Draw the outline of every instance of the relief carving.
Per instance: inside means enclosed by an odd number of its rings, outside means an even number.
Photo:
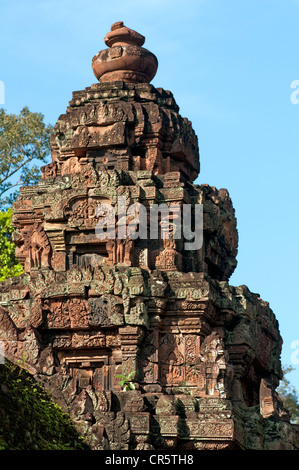
[[[121,311],[121,301],[113,296],[104,295],[99,298],[91,298],[88,300],[89,310],[89,326],[98,326],[104,327],[113,325],[123,325],[123,315]]]
[[[27,241],[24,247],[23,251],[29,251],[29,265],[27,269],[41,269],[50,267],[51,247],[49,240],[43,228],[39,224],[35,223],[31,229],[29,237],[27,234]]]

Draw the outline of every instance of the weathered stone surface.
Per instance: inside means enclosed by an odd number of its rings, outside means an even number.
[[[269,305],[245,286],[234,287],[227,283],[237,264],[238,235],[234,209],[227,190],[192,183],[199,173],[199,155],[197,138],[190,122],[181,116],[172,94],[135,78],[111,80],[106,72],[105,80],[74,94],[65,114],[59,117],[51,138],[52,163],[42,168],[42,181],[36,186],[22,188],[20,196],[14,206],[15,241],[17,245],[17,256],[25,268],[25,275],[0,283],[0,331],[6,355],[25,364],[52,394],[53,398],[67,410],[93,449],[298,449],[299,429],[290,423],[290,418],[275,390],[281,377],[280,355],[282,342],[277,321]],[[104,216],[98,210],[100,203],[120,217],[115,231],[128,227],[137,214],[124,214],[117,203],[120,196],[126,199],[126,209],[136,203],[148,208],[153,204],[203,206],[203,247],[186,251],[183,238],[164,237],[162,216],[159,222],[160,231],[157,238],[97,238],[96,228]],[[127,46],[113,42],[119,33],[123,39],[130,33],[118,24],[107,39],[110,50],[107,62],[116,61]],[[132,374],[135,390],[121,391],[119,376]]]

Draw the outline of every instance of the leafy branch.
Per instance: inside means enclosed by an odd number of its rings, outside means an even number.
[[[34,162],[39,162],[47,163],[47,158],[50,152],[50,137],[52,130],[52,126],[44,124],[44,118],[43,114],[30,112],[28,108],[24,106],[19,115],[13,114],[6,114],[5,109],[0,109],[0,206],[4,207],[12,204],[16,199],[19,190],[13,191],[18,186],[35,185],[40,179],[40,171],[38,166]],[[6,192],[8,195],[3,198]]]
[[[135,386],[131,379],[135,374],[135,370],[128,375],[129,376],[121,375],[116,375],[117,378],[121,378],[122,379],[119,383],[119,384],[124,392],[125,391],[135,390]]]

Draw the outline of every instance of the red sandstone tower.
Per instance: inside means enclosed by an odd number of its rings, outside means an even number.
[[[22,188],[20,196],[14,206],[15,239],[18,258],[24,266],[25,274],[1,283],[0,331],[7,358],[16,360],[25,354],[27,367],[51,392],[54,399],[67,410],[93,449],[298,449],[298,428],[290,423],[290,418],[275,390],[281,377],[280,356],[282,343],[276,319],[268,304],[243,286],[233,287],[227,282],[235,268],[238,238],[234,209],[227,190],[193,183],[200,171],[197,137],[188,119],[181,117],[172,93],[150,85],[158,66],[157,58],[142,46],[146,38],[118,22],[105,37],[106,48],[93,57],[92,66],[99,83],[74,93],[65,114],[60,116],[53,130],[51,142],[52,163],[42,168],[42,181],[36,186]],[[104,216],[96,209],[103,204],[117,216],[116,235],[122,226],[129,226],[128,208],[137,203],[148,209],[153,205],[203,207],[203,244],[199,249],[187,250],[184,237],[176,238],[171,230],[168,238],[163,236],[164,218],[160,217],[158,238],[98,238],[96,228]],[[135,390],[122,391],[119,374],[131,375]],[[125,201],[124,214],[119,210],[119,197]],[[138,214],[133,214],[136,229],[140,229]]]

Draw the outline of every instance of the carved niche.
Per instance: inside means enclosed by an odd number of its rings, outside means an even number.
[[[111,389],[112,382],[112,378],[110,361],[111,351],[107,350],[96,350],[84,350],[58,351],[58,357],[61,365],[66,366],[70,372],[70,376],[74,379],[75,383],[82,389],[86,389],[90,384],[97,391]]]

